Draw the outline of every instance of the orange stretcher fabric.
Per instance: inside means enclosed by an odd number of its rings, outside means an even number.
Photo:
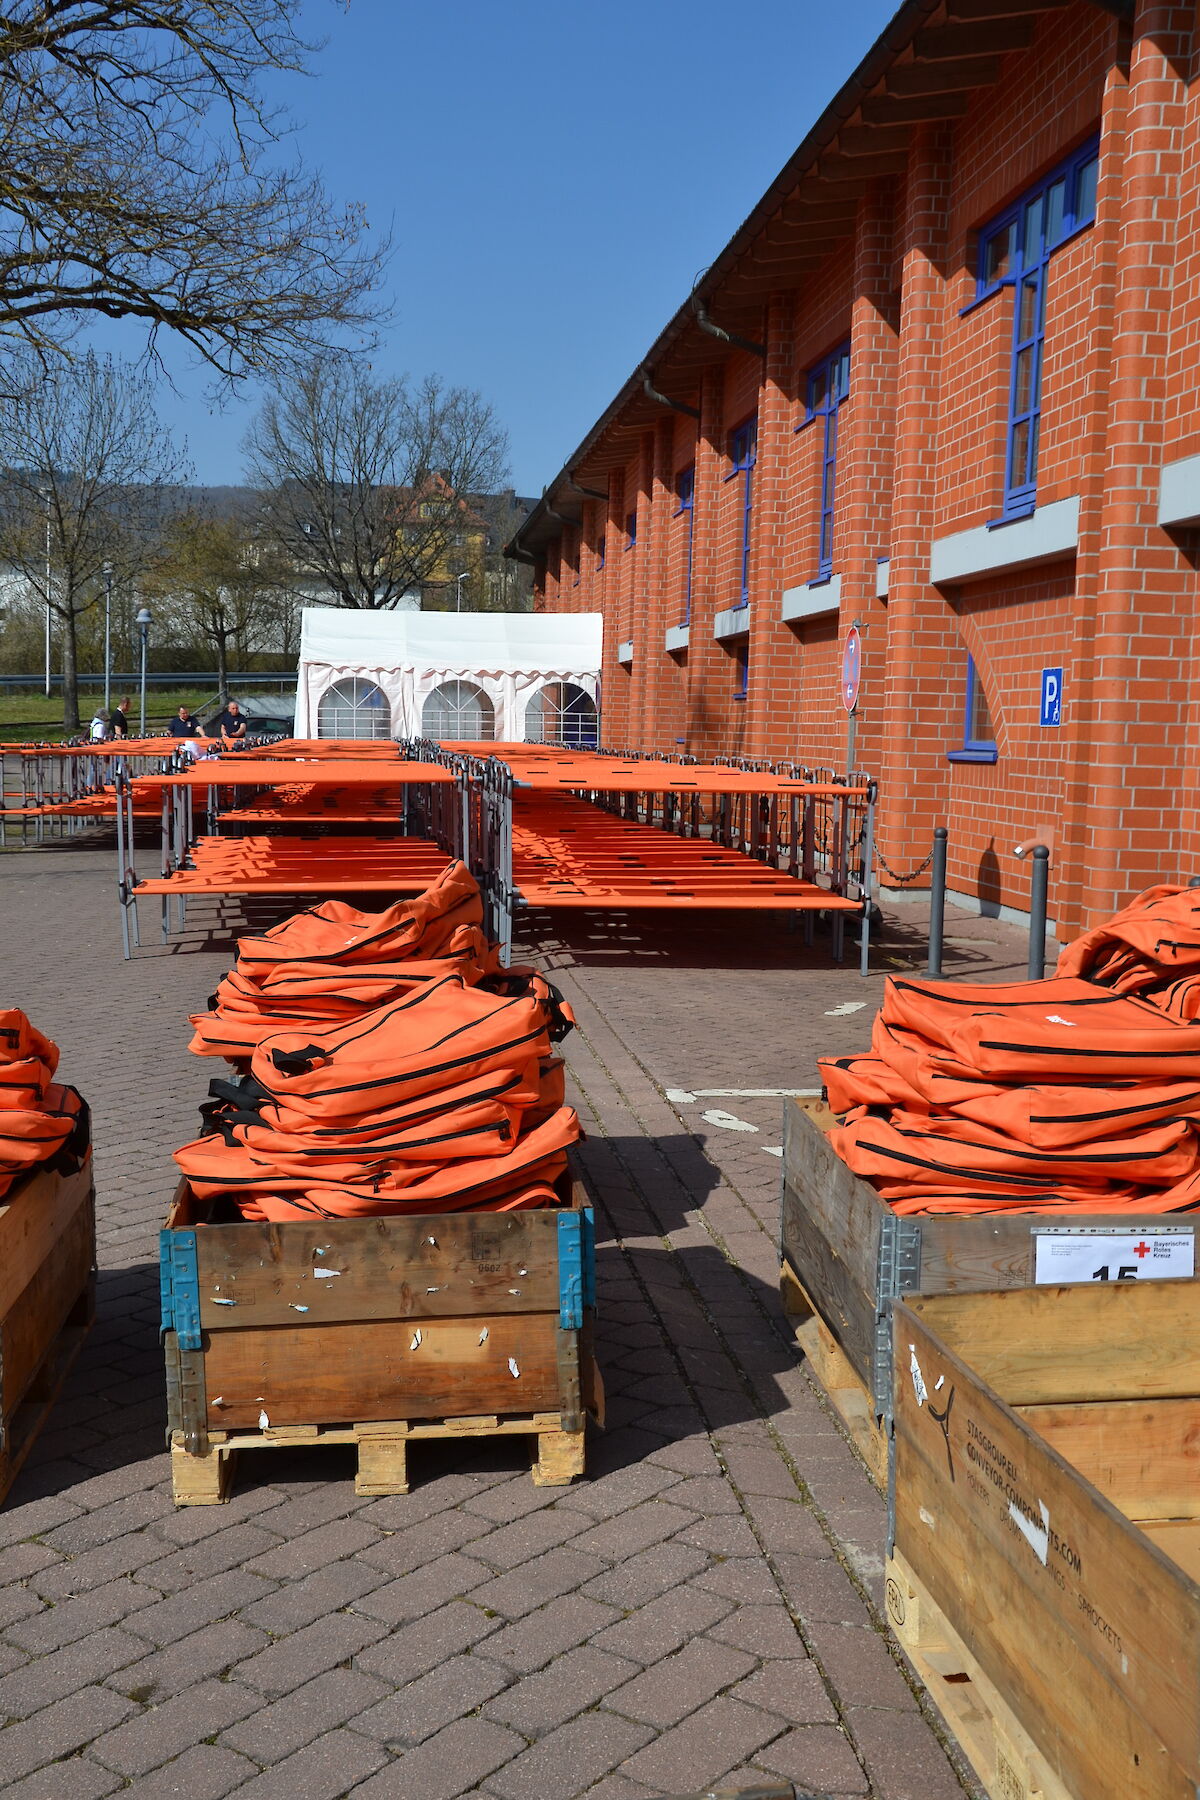
[[[227,1056],[247,1071],[240,1080],[212,1082],[203,1136],[176,1154],[198,1198],[230,1198],[245,1216],[272,1219],[448,1210],[513,1209],[557,1203],[568,1145],[580,1136],[576,1114],[564,1102],[563,1066],[551,1047],[573,1021],[552,987],[532,971],[505,969],[481,932],[482,905],[477,884],[459,862],[417,899],[371,915],[335,901],[296,915],[265,933],[240,940],[237,968],[220,984],[211,1013],[197,1017],[194,1050]]]
[[[868,1055],[820,1060],[830,1106],[845,1119],[830,1138],[844,1160],[897,1210],[905,1213],[988,1211],[1186,1211],[1200,1207],[1200,899],[1195,890],[1159,886],[1063,952],[1056,976],[1041,982],[976,986],[898,978],[888,984]]]
[[[88,1145],[88,1123],[85,1105],[75,1090],[52,1081],[59,1061],[58,1047],[35,1028],[20,1009],[0,1009],[0,1197],[7,1193],[17,1179],[41,1165],[54,1165],[63,1154],[69,1155],[74,1167]]]

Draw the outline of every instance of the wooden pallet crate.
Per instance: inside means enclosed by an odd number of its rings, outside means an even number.
[[[886,1578],[892,1628],[995,1800],[1195,1800],[1200,1782],[1200,1294],[1195,1283],[1162,1281],[915,1297],[896,1306],[894,1544]]]
[[[562,1483],[583,1472],[585,1416],[601,1406],[592,1350],[594,1259],[592,1214],[578,1188],[563,1180],[560,1208],[511,1213],[458,1213],[275,1223],[215,1219],[181,1182],[161,1237],[163,1320],[174,1493],[177,1505],[215,1503],[227,1498],[239,1449],[338,1443],[357,1446],[359,1493],[394,1493],[408,1490],[408,1450],[415,1439],[521,1435],[536,1439],[535,1482]]]
[[[886,1481],[888,1421],[892,1394],[892,1302],[897,1296],[1027,1289],[1035,1286],[1037,1243],[1042,1234],[1135,1232],[1186,1238],[1194,1256],[1194,1226],[1176,1214],[1093,1215],[1072,1211],[1069,1219],[1041,1214],[900,1216],[834,1152],[825,1135],[836,1119],[823,1101],[787,1100],[784,1106],[781,1295],[803,1349],[881,1487]]]
[[[0,1504],[5,1499],[47,1416],[94,1317],[95,1211],[91,1153],[69,1174],[40,1168],[21,1180],[0,1202]]]

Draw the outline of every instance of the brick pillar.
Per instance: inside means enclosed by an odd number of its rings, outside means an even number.
[[[725,471],[724,430],[724,375],[721,365],[709,365],[701,381],[700,416],[695,466],[695,521],[692,599],[687,675],[687,703],[686,750],[696,754],[712,753],[724,748],[722,724],[727,711],[714,697],[727,691],[730,685],[727,656],[712,636],[715,613],[730,603],[720,588],[719,532],[722,477]]]
[[[834,567],[841,575],[839,642],[857,620],[863,643],[863,676],[857,716],[855,764],[877,775],[880,765],[887,659],[888,606],[877,594],[878,559],[890,551],[893,449],[896,423],[897,326],[892,288],[896,195],[880,184],[863,196],[856,219],[849,397],[840,411],[835,496]],[[846,740],[830,748],[827,761],[842,765]]]
[[[637,578],[644,598],[642,638],[637,647],[638,743],[647,750],[675,750],[674,716],[680,696],[680,672],[664,648],[665,631],[678,623],[669,597],[671,574],[671,530],[674,507],[673,469],[674,419],[669,415],[660,420],[645,444],[648,457],[648,486],[639,509]]]
[[[784,550],[787,528],[787,476],[793,453],[794,431],[794,293],[774,294],[768,305],[766,319],[766,357],[759,391],[757,445],[752,518],[749,686],[744,741],[745,753],[756,757],[772,755],[772,692],[795,649],[790,631],[780,618]]]
[[[1137,11],[1126,107],[1122,224],[1116,259],[1109,413],[1096,604],[1092,696],[1092,794],[1084,832],[1083,919],[1101,916],[1124,904],[1138,889],[1177,875],[1180,844],[1178,819],[1187,759],[1185,716],[1195,600],[1193,575],[1156,519],[1186,79],[1196,7],[1144,0]]]
[[[948,175],[948,133],[926,126],[914,131],[904,195],[899,204],[897,225],[902,263],[900,327],[896,366],[896,415],[886,678],[878,764],[880,773],[879,848],[886,861],[900,873],[918,865],[929,849],[934,825],[941,822],[947,791],[948,704],[945,671],[947,650],[957,637],[944,600],[928,581],[935,478],[931,449],[937,418],[944,283],[938,267],[945,248]]]

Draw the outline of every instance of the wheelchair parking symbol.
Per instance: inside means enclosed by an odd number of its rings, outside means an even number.
[[[1040,723],[1041,727],[1058,727],[1061,722],[1063,683],[1063,671],[1060,667],[1053,669],[1043,669],[1041,679],[1041,700]]]

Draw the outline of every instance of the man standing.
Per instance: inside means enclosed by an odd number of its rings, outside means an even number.
[[[198,738],[201,734],[195,720],[185,705],[181,705],[178,709],[176,717],[170,721],[169,730],[170,735],[175,738]]]
[[[219,738],[226,747],[237,744],[246,738],[246,724],[240,713],[239,703],[234,699],[230,699],[223,710],[216,715],[207,728],[207,735],[211,738]]]
[[[131,703],[130,696],[125,696],[117,704],[113,710],[110,723],[111,727],[111,736],[115,739],[127,739],[130,735],[128,714]]]

